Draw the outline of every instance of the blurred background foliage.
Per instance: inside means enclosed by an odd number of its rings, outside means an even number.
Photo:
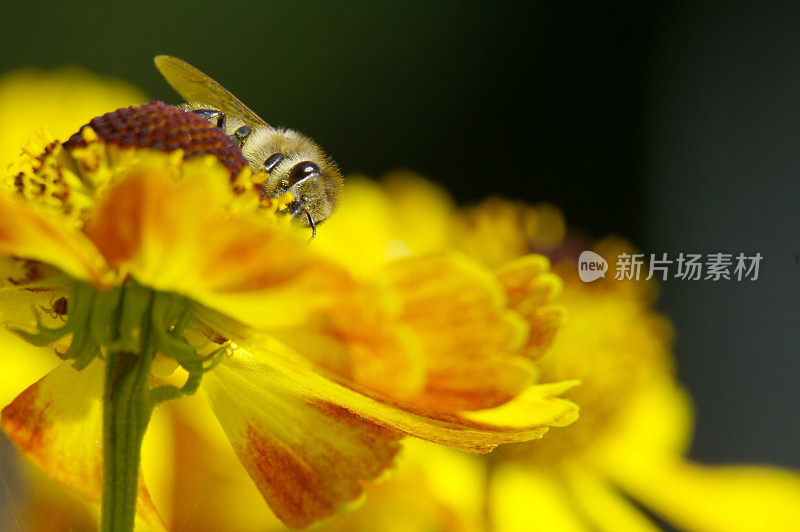
[[[793,3],[759,6],[565,3],[556,1],[462,2],[273,1],[181,2],[67,2],[14,3],[4,6],[0,36],[0,73],[24,67],[55,68],[69,64],[132,82],[152,96],[172,103],[178,100],[152,66],[152,56],[163,52],[186,59],[217,79],[270,123],[292,127],[311,135],[335,157],[345,173],[379,174],[400,167],[413,169],[445,186],[463,203],[495,193],[532,202],[549,201],[562,207],[571,223],[596,236],[611,233],[625,235],[646,253],[710,252],[763,253],[760,281],[751,284],[672,281],[662,287],[662,308],[676,324],[680,375],[697,401],[698,425],[693,456],[708,462],[765,461],[799,467],[800,351],[796,332],[800,294],[799,237],[800,193],[797,125],[800,120],[800,82],[796,58],[800,56],[800,12]]]

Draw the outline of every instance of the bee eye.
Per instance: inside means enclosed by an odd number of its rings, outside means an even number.
[[[318,165],[314,163],[309,161],[305,161],[297,164],[291,169],[290,173],[291,181],[296,182],[316,173],[320,173],[320,169]]]
[[[269,173],[273,171],[282,160],[283,160],[284,156],[282,153],[274,153],[264,161],[264,167],[265,171]]]

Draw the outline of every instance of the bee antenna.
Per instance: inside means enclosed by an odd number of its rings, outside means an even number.
[[[309,238],[309,242],[313,240],[315,238],[316,234],[316,224],[314,220],[309,211],[306,210],[305,213],[309,221],[309,225],[311,226],[312,230],[312,235],[310,239]]]

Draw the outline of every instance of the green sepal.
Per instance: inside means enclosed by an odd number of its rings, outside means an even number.
[[[47,345],[55,342],[67,335],[70,331],[67,326],[55,328],[51,328],[44,326],[37,311],[37,328],[36,332],[31,332],[21,328],[10,326],[7,329],[18,335],[28,342],[34,345],[41,346]]]
[[[119,286],[106,291],[93,294],[91,311],[88,317],[88,329],[94,341],[98,345],[110,345],[112,331],[109,323],[113,323],[120,311],[119,307],[122,303],[122,290]]]

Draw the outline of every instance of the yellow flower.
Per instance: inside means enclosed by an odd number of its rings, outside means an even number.
[[[546,252],[558,264],[553,268],[565,282],[559,301],[569,314],[552,347],[537,364],[543,381],[577,377],[583,383],[569,392],[569,397],[581,406],[581,418],[569,427],[552,433],[539,443],[507,446],[487,458],[492,477],[485,497],[492,530],[653,530],[657,527],[628,498],[684,529],[701,531],[800,530],[800,474],[768,466],[740,465],[705,466],[685,459],[693,423],[690,400],[675,378],[670,324],[651,309],[656,290],[651,283],[608,279],[587,285],[579,280],[574,260],[585,247],[579,240],[566,239],[563,219],[552,206],[535,207],[496,198],[458,211],[438,188],[411,174],[393,175],[383,187],[365,180],[352,185],[343,198],[351,207],[346,216],[331,222],[330,231],[334,235],[340,222],[356,223],[360,210],[386,230],[382,246],[358,250],[362,255],[421,249],[431,252],[451,245],[495,267],[530,251]],[[348,517],[377,527],[401,518],[402,514],[366,511]],[[594,244],[600,255],[615,256],[629,245],[618,239],[606,239]],[[425,241],[400,233],[405,227],[426,227]],[[420,478],[414,490],[432,498]],[[441,526],[429,521],[429,529],[471,529]],[[468,479],[475,465],[463,465],[462,472]],[[409,497],[407,489],[398,483],[399,498]],[[450,510],[464,517],[464,512],[449,504]],[[422,465],[431,461],[423,455],[418,458]],[[358,199],[362,197],[372,197],[368,205]],[[376,205],[383,205],[382,212],[373,212]],[[391,490],[391,480],[382,489]],[[430,245],[430,234],[438,243]],[[407,201],[410,194],[418,201]]]
[[[494,521],[499,530],[523,530],[534,527],[570,530],[652,530],[655,526],[621,494],[620,490],[666,519],[688,530],[792,530],[800,524],[800,477],[793,473],[765,467],[711,467],[694,464],[683,458],[689,442],[692,418],[688,397],[675,381],[669,348],[671,331],[668,324],[650,309],[650,297],[625,289],[614,282],[587,285],[577,279],[575,264],[567,262],[560,271],[565,274],[566,286],[562,297],[571,315],[552,350],[539,364],[547,379],[574,369],[584,384],[571,395],[578,404],[586,405],[580,423],[537,448],[522,445],[510,451],[497,466],[491,495]]]
[[[305,244],[306,235],[279,214],[286,201],[261,198],[259,174],[253,174],[232,141],[200,117],[156,102],[99,116],[64,143],[47,142],[12,170],[0,199],[0,316],[33,343],[52,345],[63,362],[3,409],[2,426],[21,451],[55,478],[98,500],[104,471],[119,466],[102,457],[127,434],[124,423],[109,441],[103,409],[117,388],[131,386],[144,394],[131,400],[141,434],[154,404],[202,389],[238,457],[273,510],[289,526],[304,526],[349,507],[362,496],[365,484],[392,468],[404,434],[460,449],[487,453],[499,444],[537,439],[551,426],[566,425],[576,418],[575,404],[555,397],[575,383],[570,381],[537,385],[531,358],[547,345],[561,314],[551,303],[559,282],[542,259],[523,259],[493,272],[460,255],[414,256],[351,272],[341,250],[335,261]],[[159,517],[140,478],[138,512],[152,526],[159,526]],[[176,377],[156,379],[177,366]],[[357,242],[365,231],[347,236]]]

